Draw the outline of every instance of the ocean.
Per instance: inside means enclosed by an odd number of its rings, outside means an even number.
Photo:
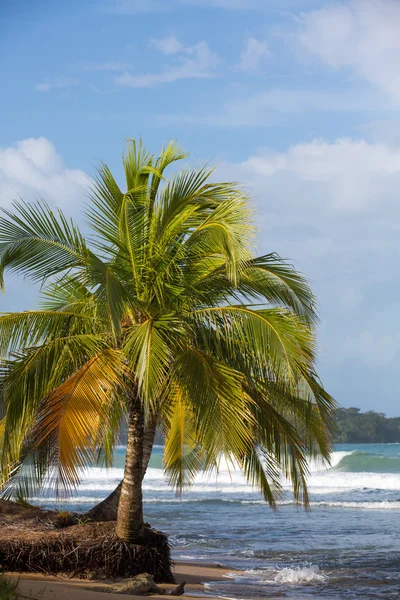
[[[293,505],[289,486],[277,511],[271,510],[252,487],[246,484],[240,472],[222,468],[217,476],[209,477],[199,476],[191,489],[178,498],[165,481],[162,468],[162,446],[155,447],[144,483],[145,519],[155,527],[169,534],[174,559],[220,563],[241,571],[240,575],[233,573],[225,580],[206,585],[208,593],[237,599],[258,598],[285,598],[289,600],[325,599],[400,599],[400,444],[336,445],[330,469],[323,469],[319,464],[312,464],[309,485],[311,496],[311,510],[307,512]],[[74,497],[60,503],[59,507],[85,511],[113,490],[123,476],[124,447],[119,447],[116,452],[114,466],[110,469],[94,468],[86,473]],[[48,496],[34,499],[38,504],[54,507],[56,499]]]

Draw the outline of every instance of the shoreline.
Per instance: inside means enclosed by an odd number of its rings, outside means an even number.
[[[99,580],[86,580],[74,578],[69,579],[37,573],[6,573],[6,575],[19,580],[19,590],[22,600],[57,600],[61,598],[67,600],[99,600],[104,596],[104,600],[115,600],[121,598],[121,594],[106,592],[100,588],[107,582]],[[166,595],[152,594],[148,597],[160,600],[170,593],[182,580],[186,582],[183,598],[192,599],[206,596],[211,600],[215,600],[219,597],[207,594],[204,584],[223,580],[227,574],[235,570],[222,565],[210,563],[204,564],[197,562],[176,561],[173,570],[177,584],[157,584],[167,590]],[[145,596],[129,595],[133,598],[142,598]]]

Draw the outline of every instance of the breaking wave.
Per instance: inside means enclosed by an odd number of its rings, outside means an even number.
[[[312,507],[355,508],[377,510],[400,510],[400,458],[393,458],[357,451],[338,451],[333,453],[330,467],[314,461],[310,463],[310,476],[308,482]],[[219,472],[212,475],[199,474],[191,488],[184,492],[182,498],[176,497],[174,491],[169,488],[161,466],[153,462],[145,477],[143,488],[145,503],[225,503],[229,502],[252,505],[265,504],[258,491],[246,482],[240,469],[233,469],[223,465]],[[116,487],[123,476],[122,462],[124,457],[119,452],[118,465],[108,469],[96,467],[82,473],[81,485],[72,498],[62,500],[62,504],[83,504],[82,509],[86,510],[89,504],[94,504],[107,495]],[[285,494],[280,506],[293,504],[293,498],[289,484],[284,484]],[[31,499],[46,504],[55,503],[54,493],[50,490],[40,498]],[[157,462],[162,458],[158,455]]]
[[[291,568],[285,567],[279,570],[274,579],[275,583],[283,584],[305,584],[318,582],[319,583],[325,581],[325,576],[320,571],[318,565],[307,565],[309,566]]]
[[[400,473],[400,459],[367,453],[368,452],[354,451],[342,457],[338,463],[334,468],[338,471],[347,472],[391,473]]]

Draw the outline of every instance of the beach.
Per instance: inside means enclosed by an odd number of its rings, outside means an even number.
[[[36,600],[56,600],[60,598],[67,600],[98,600],[100,596],[110,600],[121,598],[121,594],[105,593],[101,591],[104,582],[87,581],[80,579],[66,579],[38,574],[23,575],[19,574],[9,574],[19,580],[19,589],[23,598],[28,598]],[[185,589],[185,598],[204,596],[205,592],[204,584],[221,580],[229,573],[229,569],[206,564],[199,564],[180,561],[175,564],[174,573],[177,583],[186,582]],[[160,584],[160,587],[166,589],[168,594],[177,586],[173,584]],[[157,599],[166,598],[163,594],[152,594],[151,597]],[[129,596],[135,598],[144,596]]]
[[[181,596],[190,600],[400,600],[400,415],[398,393],[400,282],[398,262],[400,158],[400,0],[102,0],[67,2],[2,1],[2,124],[0,148],[0,600],[25,600],[90,600],[123,595]]]
[[[287,486],[285,496],[275,512],[266,505],[257,490],[246,484],[241,473],[222,468],[217,476],[198,477],[193,487],[179,497],[168,486],[162,471],[162,447],[155,448],[144,484],[144,516],[154,527],[169,534],[173,559],[190,566],[223,564],[228,570],[225,577],[202,579],[206,595],[234,598],[286,598],[290,600],[322,599],[345,600],[352,598],[397,599],[400,580],[398,569],[400,562],[400,444],[379,444],[375,445],[337,445],[333,454],[331,468],[325,469],[319,464],[311,464],[309,481],[311,504],[309,512],[295,506]],[[83,512],[109,493],[116,485],[122,475],[124,448],[118,448],[112,469],[97,468],[86,472],[76,496],[57,506]],[[54,496],[33,499],[40,506],[56,507]]]

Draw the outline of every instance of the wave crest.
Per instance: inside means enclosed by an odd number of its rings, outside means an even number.
[[[325,576],[320,571],[318,565],[305,565],[307,566],[293,568],[285,567],[279,570],[274,579],[275,583],[283,584],[298,584],[319,583],[325,581]]]
[[[400,473],[400,459],[367,453],[368,452],[355,451],[346,455],[345,454],[334,468],[336,471],[349,472],[391,473]]]

